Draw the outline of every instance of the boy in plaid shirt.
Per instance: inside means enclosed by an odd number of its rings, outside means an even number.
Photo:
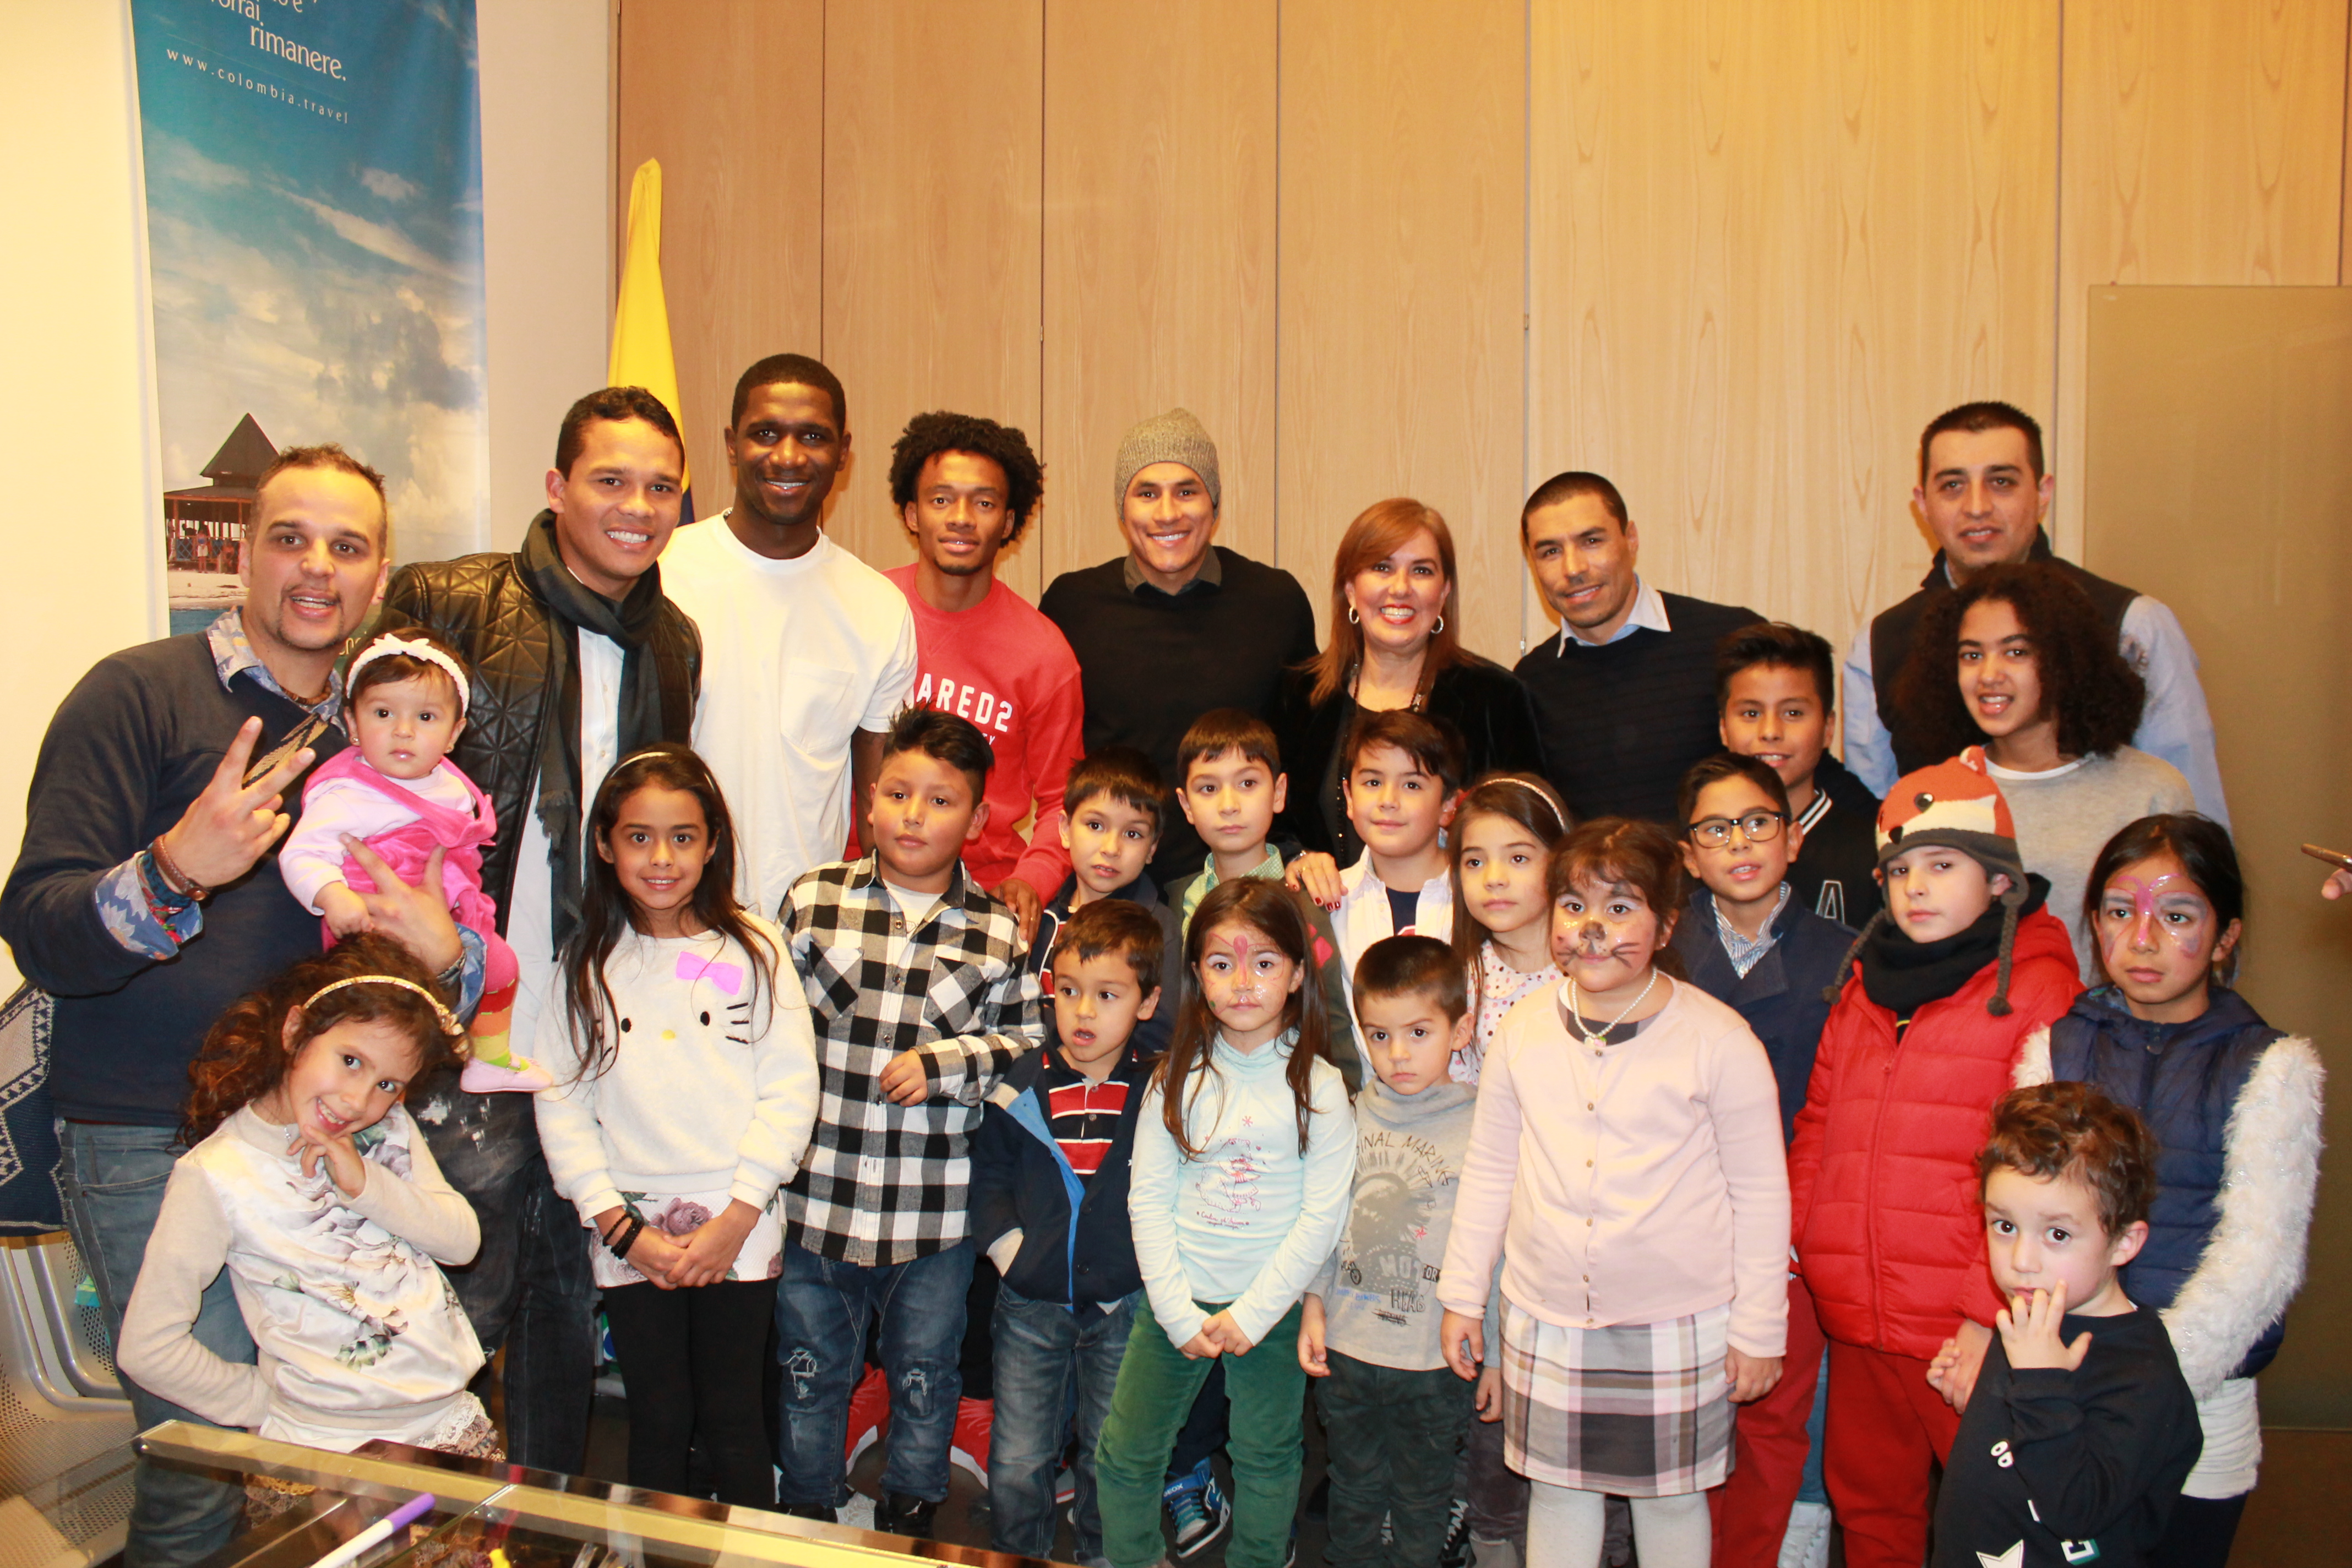
[[[784,1431],[781,1500],[790,1513],[832,1521],[844,1494],[846,1414],[875,1314],[892,1407],[877,1529],[925,1537],[948,1488],[950,1442],[961,1385],[959,1353],[974,1255],[968,1222],[969,1142],[994,1082],[1043,1037],[1041,989],[1024,960],[1014,913],[965,875],[959,855],[986,826],[985,783],[992,758],[988,741],[970,721],[936,710],[907,710],[891,725],[866,821],[868,856],[805,872],[789,890],[778,916],[817,1026],[821,1077],[818,1119],[801,1171],[784,1189],[788,1231],[778,1301]]]

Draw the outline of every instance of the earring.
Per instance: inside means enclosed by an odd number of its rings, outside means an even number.
[[[1444,628],[1444,619],[1441,614],[1434,621],[1433,634],[1442,634]]]
[[[1358,611],[1354,605],[1350,605],[1349,608],[1347,619],[1351,626],[1360,624]]]

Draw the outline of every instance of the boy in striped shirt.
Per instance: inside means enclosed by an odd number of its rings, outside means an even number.
[[[1127,1215],[1129,1169],[1138,1111],[1152,1063],[1131,1048],[1136,1026],[1160,1010],[1164,934],[1152,909],[1108,897],[1079,907],[1058,929],[1049,978],[1058,1037],[1053,1044],[1015,1062],[992,1094],[971,1150],[972,1236],[1002,1274],[992,1325],[995,1406],[988,1462],[993,1550],[1037,1557],[1051,1556],[1055,1526],[1055,1478],[1069,1429],[1070,1389],[1075,1382],[1077,1451],[1073,1524],[1077,1559],[1093,1563],[1103,1555],[1092,1456],[1111,1397],[1142,1285]]]

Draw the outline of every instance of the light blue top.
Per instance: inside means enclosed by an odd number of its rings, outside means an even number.
[[[1129,1207],[1136,1254],[1153,1312],[1173,1343],[1181,1346],[1198,1334],[1209,1315],[1199,1303],[1229,1303],[1234,1322],[1256,1344],[1297,1302],[1337,1244],[1351,1191],[1357,1150],[1353,1111],[1339,1068],[1318,1060],[1311,1072],[1307,1148],[1300,1152],[1295,1099],[1286,1076],[1297,1037],[1294,1031],[1246,1055],[1218,1038],[1206,1069],[1194,1072],[1187,1088],[1186,1131],[1198,1154],[1185,1157],[1166,1128],[1160,1086],[1155,1079],[1139,1110],[1131,1170]]]

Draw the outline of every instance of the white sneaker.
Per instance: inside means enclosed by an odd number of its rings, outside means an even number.
[[[1827,1568],[1832,1535],[1832,1514],[1829,1505],[1800,1501],[1793,1505],[1787,1531],[1778,1558],[1778,1568]]]

